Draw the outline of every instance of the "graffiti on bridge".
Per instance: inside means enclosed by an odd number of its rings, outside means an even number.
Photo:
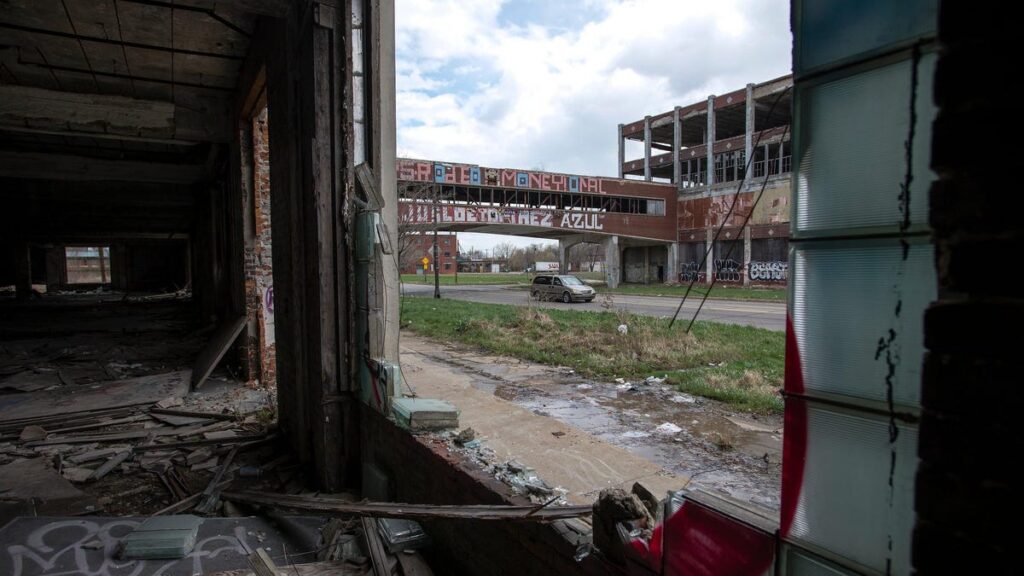
[[[599,231],[604,229],[605,214],[538,210],[503,207],[445,206],[434,207],[425,203],[405,203],[400,206],[400,221],[407,224],[430,224],[434,222],[446,224],[508,224],[549,228],[559,228],[575,230],[594,230]]]
[[[754,261],[749,263],[749,276],[752,282],[784,282],[787,280],[788,268],[788,262],[782,261],[768,261],[764,262]]]

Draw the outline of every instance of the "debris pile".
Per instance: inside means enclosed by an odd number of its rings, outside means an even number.
[[[218,486],[236,473],[246,458],[235,458],[242,453],[259,462],[256,452],[274,439],[274,433],[254,415],[239,415],[227,412],[204,412],[180,409],[182,397],[172,396],[150,404],[91,408],[84,410],[0,420],[0,476],[28,477],[20,471],[31,468],[35,476],[46,475],[51,485],[60,485],[65,492],[78,494],[81,500],[91,502],[83,508],[69,502],[66,509],[54,508],[49,513],[60,514],[95,512],[102,508],[121,514],[153,513],[158,507],[169,506],[168,513],[198,506],[200,512],[209,513],[216,509]],[[0,500],[25,501],[52,487],[38,483],[0,492]],[[284,462],[266,459],[275,466]]]
[[[553,487],[539,477],[534,469],[514,460],[501,461],[493,450],[483,445],[482,439],[477,438],[471,427],[457,434],[445,432],[438,435],[447,441],[449,450],[465,455],[481,465],[485,472],[510,487],[513,493],[527,497],[531,502],[553,506],[565,506],[569,504],[565,497],[568,492],[565,488],[558,486]]]

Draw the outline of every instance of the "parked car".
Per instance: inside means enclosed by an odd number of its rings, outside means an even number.
[[[560,299],[564,304],[578,301],[589,302],[595,298],[596,294],[593,288],[588,286],[575,276],[569,275],[539,274],[533,280],[531,288],[531,296],[540,299]]]

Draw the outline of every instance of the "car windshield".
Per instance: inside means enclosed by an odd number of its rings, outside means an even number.
[[[562,276],[561,279],[564,285],[569,286],[579,286],[583,284],[579,279],[573,276]]]

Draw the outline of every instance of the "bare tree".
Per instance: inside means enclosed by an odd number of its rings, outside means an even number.
[[[499,243],[492,248],[492,255],[494,259],[499,260],[507,261],[512,255],[515,252],[516,248],[512,243],[506,241]]]
[[[417,240],[433,229],[433,222],[416,222],[414,217],[415,213],[415,204],[429,206],[428,210],[432,209],[433,193],[433,185],[428,183],[417,183],[405,186],[400,191],[402,200],[409,203],[405,208],[399,210],[398,241],[398,261],[400,269],[418,268],[422,253],[417,248]]]

